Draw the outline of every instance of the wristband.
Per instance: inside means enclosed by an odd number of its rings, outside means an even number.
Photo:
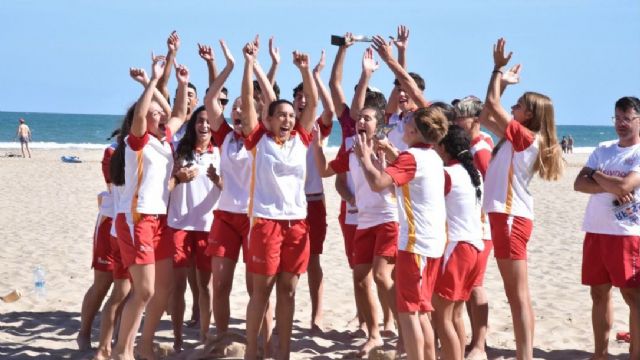
[[[502,75],[503,75],[503,71],[501,70],[494,70],[493,69],[492,74],[499,73]]]
[[[592,169],[588,174],[587,176],[588,178],[593,180],[593,177],[594,175],[597,171],[597,169]]]

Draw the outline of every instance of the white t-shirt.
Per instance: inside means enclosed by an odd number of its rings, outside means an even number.
[[[252,158],[244,145],[244,138],[236,134],[225,121],[216,132],[213,132],[216,144],[220,144],[220,164],[219,173],[223,180],[223,187],[218,204],[218,209],[229,212],[240,214],[246,214],[248,209]]]
[[[456,162],[455,164],[445,167],[445,196],[447,219],[448,242],[457,242],[464,241],[474,246],[480,251],[484,250],[483,236],[481,200],[476,197],[476,190],[467,171],[461,164]]]
[[[408,145],[403,141],[404,128],[406,120],[408,113],[404,114],[398,113],[394,113],[389,117],[387,126],[391,127],[391,129],[387,135],[390,143],[401,152],[407,149]]]
[[[192,180],[188,182],[178,184],[172,191],[170,195],[167,223],[171,228],[194,231],[210,231],[213,220],[213,211],[216,207],[220,194],[220,189],[207,176],[207,171],[210,165],[219,170],[220,168],[220,156],[218,148],[212,146],[206,151],[200,154],[193,152],[194,159],[191,166],[198,168],[198,175]],[[188,162],[184,159],[180,159],[180,166],[187,166]]]
[[[635,188],[635,201],[618,207],[612,203],[617,199],[613,194],[605,192],[591,195],[586,210],[583,225],[583,230],[591,233],[615,235],[631,235],[636,236],[640,235],[640,188]],[[598,170],[610,176],[624,177],[633,172],[640,173],[640,144],[628,147],[620,147],[617,140],[603,143],[592,152],[585,167]]]

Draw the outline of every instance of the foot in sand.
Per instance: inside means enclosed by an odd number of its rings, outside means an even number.
[[[324,333],[324,329],[320,326],[316,324],[313,324],[310,329],[309,332],[311,336],[322,336]]]
[[[90,335],[86,334],[81,334],[79,333],[76,339],[77,344],[80,351],[84,351],[92,349],[91,348],[91,344]]]
[[[357,354],[358,357],[363,357],[368,356],[369,352],[373,349],[383,346],[384,344],[383,340],[380,338],[372,338],[370,337],[363,345],[358,351]]]
[[[487,360],[488,358],[486,352],[481,349],[475,348],[474,348],[470,350],[465,359],[468,360]]]
[[[111,352],[105,349],[99,348],[96,352],[96,353],[92,359],[93,360],[106,360],[110,359],[111,354],[109,353]]]

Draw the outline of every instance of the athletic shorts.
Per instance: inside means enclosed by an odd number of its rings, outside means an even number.
[[[582,284],[592,286],[608,284],[621,288],[635,288],[640,287],[640,236],[630,236],[586,233],[583,248],[582,275]]]
[[[230,259],[236,262],[238,261],[240,250],[242,247],[243,261],[247,263],[247,240],[250,226],[250,222],[247,214],[239,213],[234,213],[221,210],[214,210],[214,219],[209,237],[209,243],[206,252],[206,254],[212,257],[222,257]]]
[[[469,299],[475,281],[479,272],[478,260],[481,253],[477,248],[466,242],[460,241],[447,243],[447,248],[441,262],[440,270],[436,280],[435,292],[441,297],[450,301],[465,301]]]
[[[114,264],[113,263],[113,258],[110,240],[110,231],[112,222],[112,218],[108,217],[101,217],[102,222],[95,229],[93,246],[92,267],[93,269],[104,272],[112,272]]]
[[[211,257],[205,254],[208,244],[209,232],[201,231],[193,231],[178,229],[167,227],[165,234],[170,237],[174,244],[175,248],[175,253],[173,257],[173,262],[174,268],[190,267],[195,262],[196,268],[201,271],[211,271]]]
[[[308,234],[308,226],[305,220],[278,220],[259,218],[254,218],[249,237],[247,269],[253,273],[270,276],[283,272],[298,274],[306,272],[308,265],[310,253]]]
[[[491,229],[491,234],[494,247],[494,255],[496,259],[527,260],[527,244],[530,238],[532,232],[533,224],[532,220],[527,218],[500,213],[488,213],[489,217]]]
[[[372,263],[375,256],[386,257],[395,257],[397,252],[397,244],[399,229],[397,222],[392,221],[377,225],[369,228],[356,230],[354,238],[354,250],[353,261],[354,265],[367,264]]]
[[[308,224],[309,230],[310,254],[315,255],[322,254],[323,250],[323,246],[326,236],[327,231],[326,210],[324,199],[307,201],[307,216],[306,220]]]
[[[398,312],[429,312],[434,310],[432,304],[431,300],[433,293],[440,262],[440,258],[430,258],[402,250],[398,250],[396,259],[395,272],[396,304]]]
[[[113,279],[116,280],[130,279],[130,276],[128,272],[126,267],[123,265],[119,246],[117,237],[110,236],[110,241],[113,259],[114,266],[112,271]]]
[[[492,240],[483,240],[484,245],[484,249],[480,253],[478,257],[478,270],[479,270],[473,285],[475,287],[479,287],[483,286],[484,278],[488,261],[491,251],[493,248],[493,244]]]
[[[167,227],[166,222],[166,215],[156,215],[140,214],[140,220],[134,225],[131,213],[119,213],[116,219],[116,228],[123,265],[127,268],[132,265],[153,264],[158,261],[174,257],[175,249],[174,245],[169,236],[162,236]]]
[[[354,265],[354,242],[355,234],[357,229],[357,225],[347,224],[345,222],[345,218],[346,214],[341,212],[338,219],[341,229],[343,235],[345,252],[348,262],[350,268],[353,269]]]

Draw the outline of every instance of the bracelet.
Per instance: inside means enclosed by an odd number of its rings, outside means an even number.
[[[499,73],[503,75],[503,71],[501,70],[494,70],[493,69],[492,74]]]
[[[593,180],[593,177],[594,175],[597,171],[597,169],[592,169],[588,174],[587,176],[588,178]]]

